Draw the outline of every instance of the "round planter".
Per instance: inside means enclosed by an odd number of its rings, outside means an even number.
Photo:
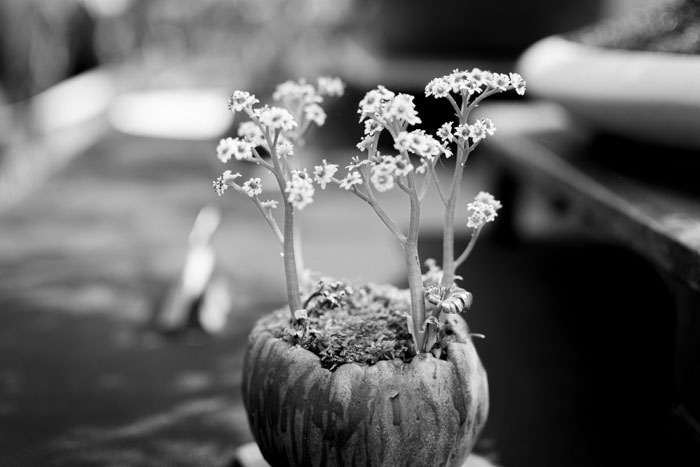
[[[322,367],[316,355],[302,348],[292,346],[271,334],[265,323],[270,317],[260,319],[250,334],[245,358],[242,392],[250,426],[254,437],[266,461],[273,467],[394,466],[463,466],[486,420],[488,409],[488,391],[487,376],[467,331],[466,324],[457,314],[453,318],[459,340],[448,345],[446,361],[427,354],[419,355],[408,364],[400,360],[382,361],[370,366],[346,363],[331,371]]]

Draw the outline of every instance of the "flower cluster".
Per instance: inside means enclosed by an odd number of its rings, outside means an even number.
[[[472,118],[471,113],[488,96],[511,90],[522,96],[527,83],[516,73],[495,73],[475,68],[470,70],[458,70],[430,81],[425,88],[425,96],[446,100],[455,116],[442,123],[434,134],[416,126],[422,124],[412,95],[394,92],[380,85],[365,94],[356,109],[365,132],[356,147],[359,152],[346,167],[346,174],[338,176],[338,165],[329,163],[324,159],[310,171],[290,162],[304,142],[304,135],[311,125],[322,126],[328,117],[321,105],[325,97],[343,95],[344,85],[338,78],[322,77],[314,85],[304,80],[284,82],[277,87],[272,97],[279,106],[264,105],[258,108],[259,100],[253,95],[243,91],[235,91],[228,102],[231,111],[244,113],[250,119],[239,126],[237,138],[223,138],[216,149],[217,157],[224,163],[234,160],[255,163],[273,174],[278,185],[284,209],[283,230],[279,227],[272,212],[278,205],[278,201],[258,199],[263,192],[262,180],[255,176],[240,184],[241,174],[228,170],[212,183],[219,196],[230,187],[252,199],[282,244],[289,303],[295,335],[303,336],[305,319],[300,318],[308,308],[302,305],[299,278],[309,277],[303,267],[294,211],[303,209],[312,203],[317,187],[323,190],[332,184],[356,196],[369,205],[401,245],[407,267],[411,312],[406,321],[418,353],[440,349],[437,339],[446,314],[461,312],[469,308],[472,301],[471,294],[457,285],[456,270],[469,256],[484,226],[496,218],[502,204],[490,194],[482,191],[460,211],[466,214],[466,226],[471,229],[471,237],[465,249],[456,256],[454,249],[454,227],[464,168],[470,154],[485,140],[497,132],[494,124],[489,118]],[[420,227],[421,204],[431,188],[436,190],[444,207],[443,256],[441,266],[432,258],[425,263],[428,271],[423,275],[417,246]],[[382,206],[381,195],[396,188],[407,196],[409,208],[408,223],[397,223]],[[333,304],[334,295],[327,291],[311,295],[326,304]],[[453,171],[447,183],[435,173],[439,166]],[[389,144],[389,154],[379,150],[381,138]]]
[[[286,82],[278,85],[272,99],[282,105],[255,107],[260,101],[252,93],[236,90],[228,100],[228,108],[233,112],[243,112],[251,119],[240,124],[237,138],[228,137],[221,139],[216,149],[217,157],[221,162],[226,163],[233,159],[261,165],[277,176],[281,191],[285,194],[285,200],[295,208],[301,210],[313,201],[315,181],[323,190],[331,180],[338,166],[323,161],[323,165],[314,167],[314,177],[310,177],[305,170],[293,170],[287,161],[295,152],[295,146],[303,144],[302,136],[312,124],[320,127],[325,123],[326,115],[321,105],[325,96],[341,96],[344,91],[344,84],[340,79],[331,77],[320,77],[315,85],[302,80]],[[261,178],[253,177],[241,184],[236,181],[241,175],[232,176],[231,171],[226,171],[212,183],[219,196],[230,187],[252,198],[266,210],[274,209],[278,204],[270,201],[261,201],[257,198],[263,191]]]
[[[456,276],[455,271],[469,256],[484,226],[495,219],[501,203],[488,193],[480,192],[474,200],[466,206],[467,217],[466,226],[472,230],[470,242],[461,254],[454,255],[454,220],[456,212],[456,202],[465,165],[470,154],[481,143],[496,132],[495,124],[488,118],[471,119],[471,113],[486,97],[512,89],[521,96],[525,91],[526,83],[518,73],[494,73],[476,68],[469,70],[455,70],[450,74],[431,80],[425,88],[425,96],[447,100],[456,117],[443,123],[434,134],[415,127],[422,123],[415,106],[413,96],[395,93],[383,86],[370,90],[359,103],[357,111],[364,126],[364,135],[356,147],[360,152],[347,167],[347,174],[337,182],[341,188],[353,193],[372,207],[381,220],[401,244],[405,253],[411,297],[413,331],[418,349],[431,350],[444,312],[469,308],[471,295],[455,285]],[[421,274],[416,243],[418,236],[421,203],[430,187],[435,187],[444,205],[443,260],[441,269],[434,260],[426,264],[429,272]],[[408,230],[404,231],[381,206],[380,194],[397,188],[408,196],[410,208]],[[439,161],[451,158],[454,162],[450,186],[445,186],[436,173]],[[426,314],[424,292],[429,286],[441,291],[440,306]],[[382,154],[379,150],[379,141],[383,134],[389,137],[396,154]],[[435,294],[428,294],[436,304]]]
[[[437,98],[443,98],[448,96],[452,93],[470,96],[492,89],[497,89],[501,91],[506,91],[509,89],[514,89],[518,95],[524,95],[526,88],[526,81],[517,73],[495,73],[477,68],[470,70],[454,70],[451,74],[436,78],[430,81],[425,89],[425,95]]]
[[[342,96],[345,85],[340,79],[332,77],[320,77],[314,85],[304,80],[288,81],[278,85],[272,96],[276,105],[261,105],[257,97],[249,92],[236,90],[228,101],[228,109],[234,113],[243,113],[248,119],[239,125],[236,137],[221,138],[216,150],[217,157],[223,164],[232,161],[249,162],[266,169],[275,179],[281,200],[259,198],[264,191],[262,178],[253,176],[241,183],[241,173],[227,170],[212,183],[216,193],[222,195],[230,188],[252,200],[270,227],[282,246],[290,310],[301,311],[300,288],[300,277],[305,277],[298,236],[294,211],[303,209],[313,202],[316,186],[325,189],[333,180],[338,166],[323,160],[321,165],[314,166],[312,174],[299,166],[301,161],[291,162],[292,157],[298,159],[297,150],[304,145],[304,136],[311,126],[323,126],[327,117],[322,105],[324,98]],[[280,228],[274,212],[281,202],[284,213],[284,222]]]
[[[312,179],[305,170],[292,170],[291,180],[286,185],[285,192],[287,195],[287,201],[295,208],[301,210],[313,201],[313,196],[315,192]]]
[[[502,207],[501,203],[497,200],[489,193],[481,191],[475,198],[474,201],[467,205],[467,210],[471,212],[471,213],[468,219],[467,226],[474,229],[481,229],[486,223],[494,221],[497,215],[497,211]]]

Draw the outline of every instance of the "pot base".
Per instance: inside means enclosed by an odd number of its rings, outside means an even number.
[[[237,449],[232,463],[230,467],[271,467],[264,459],[256,443],[254,441],[241,446]],[[470,454],[463,466],[464,467],[498,467],[498,466],[485,458],[475,454]]]

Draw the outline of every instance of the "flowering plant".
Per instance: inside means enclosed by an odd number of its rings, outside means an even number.
[[[470,119],[472,111],[487,97],[510,90],[525,94],[525,82],[519,74],[494,73],[475,68],[468,71],[456,70],[447,75],[433,79],[425,88],[425,96],[447,100],[455,115],[440,127],[435,136],[421,129],[407,129],[421,123],[412,95],[392,92],[381,85],[368,92],[359,103],[360,122],[364,124],[364,135],[357,147],[362,155],[355,156],[343,177],[338,176],[338,165],[324,161],[311,172],[292,163],[292,158],[304,144],[304,135],[311,125],[323,125],[326,115],[321,105],[326,97],[343,95],[344,85],[339,78],[321,77],[314,85],[303,80],[285,82],[278,86],[272,97],[280,106],[257,106],[259,100],[249,92],[235,91],[228,102],[233,112],[244,112],[249,119],[238,127],[238,137],[222,139],[217,148],[217,157],[224,163],[232,159],[251,162],[265,168],[273,175],[282,196],[283,223],[280,229],[274,214],[278,201],[261,199],[261,178],[251,178],[241,183],[241,174],[226,170],[213,184],[219,196],[230,188],[247,196],[253,201],[281,244],[292,325],[297,327],[307,319],[306,305],[301,298],[301,281],[306,275],[301,257],[299,233],[295,214],[312,202],[316,186],[323,189],[332,184],[353,194],[370,206],[402,247],[408,277],[410,313],[405,316],[415,352],[433,352],[441,325],[449,314],[469,309],[472,301],[471,293],[456,285],[456,270],[470,255],[484,226],[495,219],[502,204],[489,193],[481,192],[466,207],[471,238],[464,250],[456,256],[454,246],[454,230],[457,201],[465,166],[469,156],[483,140],[497,130],[488,118]],[[427,271],[422,274],[418,245],[421,205],[426,195],[434,186],[444,206],[442,267],[433,259],[426,260]],[[379,194],[396,188],[405,193],[409,201],[408,227],[404,232],[382,207]],[[437,164],[442,159],[454,160],[450,182],[445,186],[437,174]],[[395,154],[382,154],[379,149],[381,135],[389,135]],[[319,288],[327,299],[337,300],[339,295],[329,292],[327,283]]]

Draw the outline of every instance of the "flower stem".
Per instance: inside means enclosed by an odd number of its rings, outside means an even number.
[[[278,226],[272,214],[264,209],[258,197],[257,196],[252,199],[254,203],[272,230],[281,245],[285,244],[284,243],[284,236]]]
[[[287,288],[288,301],[292,318],[294,315],[294,311],[301,309],[301,299],[298,272],[296,262],[294,234],[294,209],[291,203],[286,200],[284,202],[284,241],[283,245],[284,265]]]
[[[473,250],[475,245],[477,241],[482,228],[480,227],[473,232],[469,242],[465,249],[455,261],[454,266],[455,270],[465,261]]]
[[[294,239],[295,261],[297,268],[297,273],[299,277],[303,277],[303,273],[305,268],[304,264],[303,255],[303,251],[301,238],[302,238],[301,226],[301,222],[294,222]]]
[[[403,245],[404,249],[404,257],[407,269],[409,290],[411,299],[411,313],[413,322],[416,350],[418,352],[425,352],[424,346],[425,340],[425,333],[422,328],[426,318],[425,313],[425,303],[421,272],[421,264],[418,249],[418,240],[420,225],[420,201],[417,193],[416,186],[415,177],[413,173],[409,173],[407,178],[408,186],[411,192],[410,201],[410,212],[408,234],[406,241]]]
[[[384,210],[378,202],[371,188],[369,177],[361,169],[360,173],[364,181],[366,188],[366,194],[362,193],[355,187],[352,188],[352,192],[372,207],[372,208],[384,224],[402,245],[407,241],[406,237],[393,220]]]
[[[427,191],[429,187],[429,180],[431,177],[434,183],[435,183],[438,194],[442,202],[446,207],[447,203],[447,199],[446,198],[438,177],[436,172],[434,163],[429,164],[427,169],[429,172],[429,178],[427,178],[423,189],[420,198],[422,199]]]
[[[456,268],[454,249],[454,220],[456,203],[460,189],[465,163],[470,151],[468,146],[465,148],[462,144],[458,144],[455,167],[444,213],[443,230],[443,274],[442,285],[447,288],[454,284]],[[462,99],[459,115],[459,124],[467,123],[470,112],[476,104],[476,101],[469,105],[467,96]]]
[[[295,310],[301,309],[301,298],[299,282],[299,273],[297,265],[295,247],[296,242],[295,237],[296,230],[295,226],[294,209],[293,205],[284,197],[283,254],[283,259],[286,283],[287,287],[287,297],[291,315],[293,320]],[[270,148],[272,162],[274,168],[273,172],[279,186],[281,193],[285,194],[286,184],[285,171],[276,152],[276,146],[270,137],[269,133],[266,133]],[[277,139],[275,135],[274,142],[275,144]]]
[[[443,259],[442,263],[443,273],[442,285],[448,287],[453,284],[456,270],[454,248],[454,219],[457,197],[461,183],[464,167],[461,163],[463,152],[461,145],[458,150],[452,182],[444,213],[443,226]]]

